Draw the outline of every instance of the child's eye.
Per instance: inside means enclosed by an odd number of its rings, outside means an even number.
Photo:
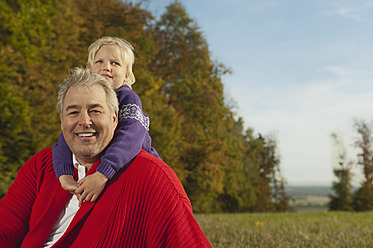
[[[117,62],[112,62],[113,65],[121,65]]]
[[[96,63],[102,63],[102,60],[98,60],[96,61],[94,62]]]

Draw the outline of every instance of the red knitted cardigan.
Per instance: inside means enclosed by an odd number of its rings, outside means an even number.
[[[65,233],[53,247],[196,247],[212,247],[193,216],[190,202],[179,180],[173,170],[162,161],[142,150],[126,170],[118,173],[106,186],[99,199],[94,203],[84,202]],[[15,181],[9,189],[6,195],[0,202],[0,247],[41,247],[45,242],[55,222],[71,195],[62,189],[53,169],[52,160],[52,148],[46,148],[32,157],[20,170]],[[93,174],[100,161],[97,161],[87,173]]]

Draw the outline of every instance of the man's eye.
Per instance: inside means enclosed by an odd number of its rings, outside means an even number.
[[[92,110],[89,112],[96,114],[101,113],[101,111],[99,110]]]
[[[67,114],[70,116],[77,115],[80,113],[77,111],[72,111]]]

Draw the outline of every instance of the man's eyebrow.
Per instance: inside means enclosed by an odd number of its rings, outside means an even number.
[[[78,105],[68,105],[65,110],[66,111],[68,111],[72,109],[81,109],[82,107]],[[97,104],[91,104],[87,105],[87,108],[90,109],[98,107],[99,108],[104,108],[104,106],[100,104],[96,103]]]
[[[87,106],[89,109],[99,107],[100,108],[104,108],[102,105],[97,103],[98,104],[91,104]]]
[[[80,109],[81,107],[77,105],[68,105],[65,110],[66,111],[70,110],[71,109]]]

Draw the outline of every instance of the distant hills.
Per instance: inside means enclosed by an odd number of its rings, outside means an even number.
[[[329,196],[332,192],[331,186],[286,186],[285,189],[287,195],[291,198],[290,205],[292,209],[291,211],[296,212],[301,212],[322,211],[328,211]]]
[[[309,196],[318,197],[328,197],[332,192],[331,186],[286,186],[285,189],[287,195],[293,198],[300,198]]]

